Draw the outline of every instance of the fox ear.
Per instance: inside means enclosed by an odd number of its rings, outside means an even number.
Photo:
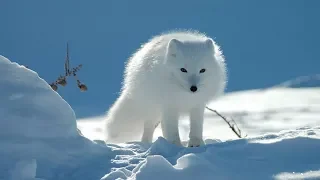
[[[170,40],[169,43],[169,47],[178,47],[182,42],[174,38]]]
[[[206,47],[211,48],[215,47],[214,46],[213,40],[210,38],[209,38],[205,40],[205,43]]]
[[[174,57],[176,57],[176,54],[179,48],[180,45],[181,47],[182,42],[178,40],[173,38],[173,39],[170,40],[168,44],[167,51],[169,54],[170,55]]]

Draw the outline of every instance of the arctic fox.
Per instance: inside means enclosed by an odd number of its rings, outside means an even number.
[[[105,138],[106,142],[114,143],[118,143],[138,140],[139,137],[142,142],[152,143],[153,135],[156,126],[161,123],[162,134],[165,139],[174,144],[181,146],[181,142],[178,129],[179,117],[182,115],[189,115],[190,119],[190,129],[188,146],[192,147],[204,144],[202,135],[205,106],[210,101],[223,93],[227,82],[227,76],[225,60],[219,47],[212,39],[201,33],[193,31],[176,31],[159,35],[152,38],[146,43],[128,60],[124,73],[124,80],[120,95],[116,101],[108,111],[106,119]]]

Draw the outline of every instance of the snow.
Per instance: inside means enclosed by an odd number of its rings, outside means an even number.
[[[9,179],[16,179],[35,180],[42,180],[39,178],[35,178],[36,174],[36,170],[37,166],[36,161],[35,159],[30,159],[26,160],[22,160],[16,163],[15,167],[14,168],[11,172],[11,178]]]
[[[309,176],[320,178],[320,155],[319,150],[320,146],[319,139],[320,127],[312,128],[306,127],[291,131],[285,131],[278,133],[264,135],[253,138],[229,141],[219,143],[209,144],[203,147],[195,148],[183,148],[174,146],[170,144],[162,138],[158,138],[154,143],[147,151],[140,153],[138,157],[145,157],[145,159],[140,163],[127,175],[118,169],[104,177],[104,179],[112,178],[113,179],[119,178],[126,179],[150,179],[151,175],[153,180],[172,179],[178,179],[191,180],[196,178],[205,180],[216,179],[270,179],[274,178],[283,179],[287,179],[284,177],[294,177],[295,174],[305,177],[299,173],[304,173],[306,178]],[[132,155],[122,155],[118,161],[130,163]]]
[[[275,133],[282,130],[291,129],[307,126],[313,127],[319,125],[320,99],[320,87],[304,88],[293,88],[275,87],[273,88],[249,90],[229,93],[209,104],[208,107],[215,109],[220,113],[228,118],[232,117],[237,123],[239,127],[248,137],[252,137],[265,134],[266,133]],[[206,109],[204,131],[204,135],[206,139],[218,139],[223,141],[237,138],[222,119],[209,110]],[[96,117],[88,118],[78,120],[78,125],[84,135],[85,135],[90,139],[101,139],[103,136],[102,132],[103,122],[103,116]],[[186,118],[183,118],[180,127],[182,140],[188,140],[189,123]],[[154,140],[162,134],[160,128],[157,128]]]
[[[18,136],[34,138],[72,137],[77,135],[76,126],[75,115],[72,109],[67,102],[64,101],[56,92],[52,91],[50,86],[42,79],[37,74],[37,73],[15,63],[11,63],[9,60],[2,56],[0,56],[0,77],[1,75],[0,84],[1,89],[0,98],[1,104],[0,109],[0,113],[3,120],[0,123],[1,130],[0,133],[0,137],[13,136]]]
[[[180,179],[185,180],[198,179],[205,180],[220,179],[224,180],[231,179],[259,180],[270,179],[320,179],[320,89],[316,87],[308,88],[273,87],[268,89],[260,89],[229,93],[207,106],[217,110],[223,115],[234,118],[240,127],[248,136],[242,139],[238,139],[220,118],[210,111],[206,111],[205,128],[206,146],[194,148],[179,147],[169,143],[162,137],[155,136],[155,142],[151,144],[146,144],[139,142],[128,142],[120,144],[109,144],[100,140],[103,136],[101,131],[103,116],[77,120],[72,109],[59,94],[51,90],[50,86],[33,71],[10,61],[4,57],[0,55],[0,118],[0,180],[97,180],[101,179],[108,180],[122,179],[129,180],[145,180]],[[181,123],[182,136],[186,142],[188,127],[186,118]],[[80,130],[84,136],[77,132],[77,125]],[[159,128],[156,135],[161,135]]]

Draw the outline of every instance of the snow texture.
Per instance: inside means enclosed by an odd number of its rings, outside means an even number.
[[[205,180],[219,179],[223,180],[234,179],[256,180],[279,179],[320,179],[320,131],[319,120],[320,88],[315,88],[295,90],[287,88],[279,89],[270,89],[264,92],[256,90],[230,94],[220,100],[221,110],[228,115],[238,113],[240,99],[247,103],[242,103],[240,108],[246,109],[243,119],[239,123],[250,136],[243,139],[235,139],[233,134],[222,134],[227,140],[207,138],[205,146],[194,148],[179,147],[170,143],[160,136],[151,144],[136,142],[130,142],[119,144],[107,144],[100,140],[92,140],[77,134],[76,120],[73,111],[68,104],[41,79],[35,72],[11,62],[0,55],[0,82],[1,86],[0,117],[1,129],[0,140],[0,179],[7,180],[112,180],[118,179],[133,180],[161,180],[165,179],[182,180],[200,179]],[[92,134],[82,126],[83,131],[85,136]],[[259,129],[255,130],[250,130],[248,123]],[[283,103],[273,102],[275,96]],[[212,129],[212,123],[207,124],[207,130]],[[210,117],[209,112],[207,118],[215,119],[217,117]],[[277,125],[286,130],[278,130]],[[278,125],[274,119],[280,120]],[[285,98],[279,94],[286,94]],[[94,127],[94,120],[90,127]],[[238,104],[232,104],[239,100]],[[256,99],[251,101],[247,99]],[[283,121],[287,121],[286,125]]]
[[[18,136],[34,138],[74,137],[77,133],[75,119],[75,115],[72,109],[67,102],[66,102],[55,92],[51,88],[46,82],[37,75],[37,73],[15,63],[11,63],[9,60],[2,56],[0,56],[0,77],[1,75],[0,84],[1,89],[0,92],[0,102],[1,100],[0,112],[2,120],[0,122],[0,127],[2,127],[0,134],[1,137],[12,136]]]
[[[306,88],[276,88],[258,89],[227,93],[224,96],[209,104],[208,107],[215,109],[226,117],[235,119],[241,130],[250,137],[261,135],[268,133],[276,133],[282,130],[290,129],[294,129],[306,126],[313,127],[319,125],[320,121],[319,117],[320,107],[320,87]],[[205,113],[204,130],[204,135],[205,139],[218,139],[223,141],[237,138],[223,120],[212,112],[207,109]],[[103,116],[99,116],[86,119],[78,119],[78,125],[84,135],[90,139],[102,139],[103,135],[101,127],[103,127]],[[180,125],[181,139],[184,141],[188,140],[189,122],[187,118],[182,118]],[[154,140],[162,134],[159,128],[155,131]]]

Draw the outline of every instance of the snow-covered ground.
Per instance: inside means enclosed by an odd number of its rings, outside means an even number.
[[[215,109],[221,114],[228,118],[233,118],[237,123],[242,132],[250,137],[253,137],[267,133],[276,133],[282,130],[294,129],[307,126],[314,127],[320,125],[320,87],[306,88],[290,88],[281,87],[277,88],[250,90],[228,93],[222,97],[208,105],[211,109]],[[208,110],[206,110],[204,133],[205,138],[214,139],[218,139],[223,141],[233,139],[237,139],[237,137],[222,119],[214,113]],[[87,118],[78,120],[78,126],[84,135],[90,139],[99,139],[103,138],[102,130],[103,126],[103,116],[97,116],[99,117]],[[180,127],[182,139],[187,141],[189,128],[187,118],[182,118]],[[161,130],[158,126],[154,139],[161,135]]]
[[[0,128],[0,179],[7,180],[97,180],[101,179],[110,180],[119,179],[136,180],[181,180],[197,179],[206,180],[217,179],[221,180],[236,179],[254,180],[275,179],[320,179],[320,89],[315,87],[294,89],[282,87],[229,93],[215,102],[210,103],[209,107],[217,110],[222,114],[228,117],[233,117],[244,133],[249,135],[244,139],[238,139],[221,119],[208,110],[206,114],[205,135],[207,145],[195,148],[176,147],[157,135],[161,135],[158,128],[154,144],[145,144],[137,142],[132,142],[120,144],[106,144],[100,140],[103,136],[101,130],[103,117],[96,117],[76,120],[73,110],[56,92],[52,91],[49,85],[34,72],[16,64],[0,56]],[[181,124],[182,137],[185,141],[188,129],[187,121],[183,120]],[[85,136],[78,134],[76,124]]]

